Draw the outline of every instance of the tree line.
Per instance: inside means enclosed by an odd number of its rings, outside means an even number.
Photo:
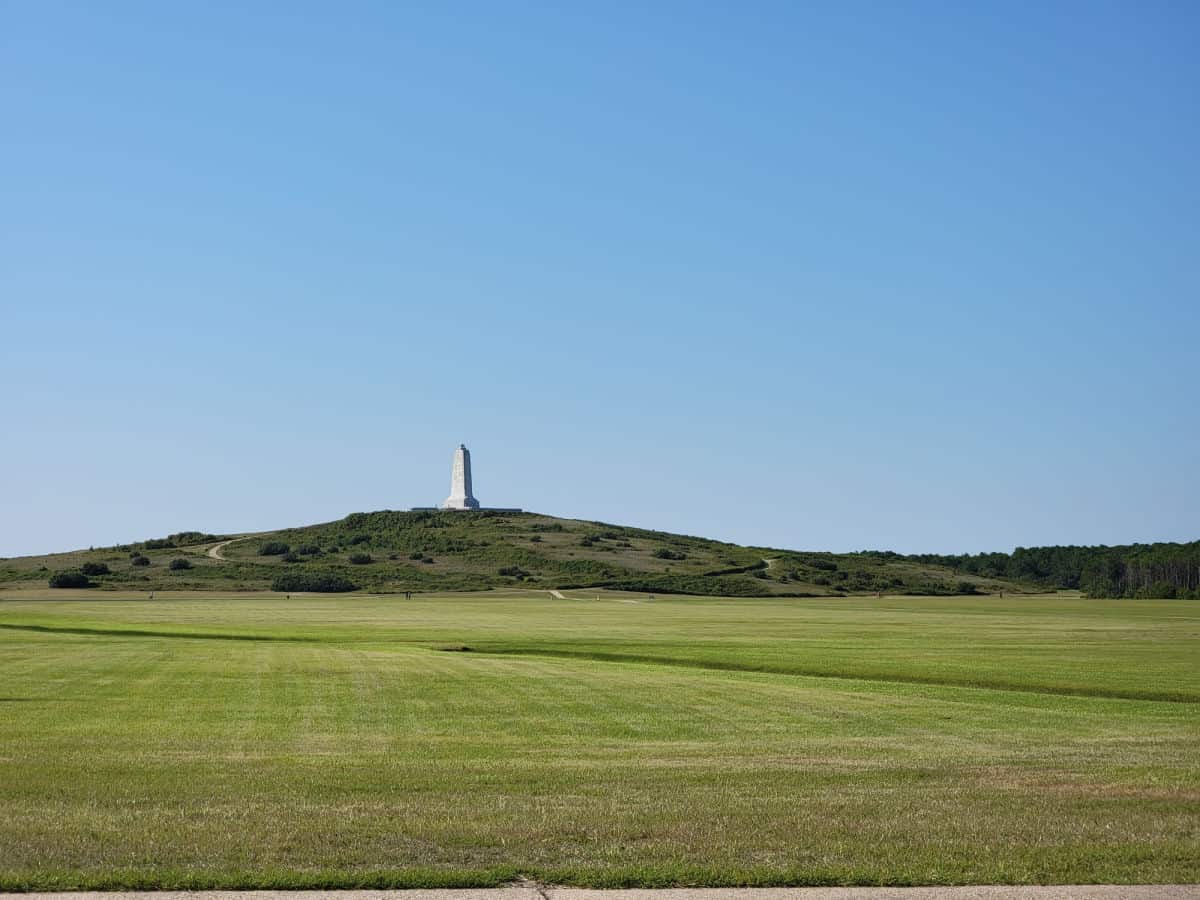
[[[1004,578],[1049,587],[1080,590],[1093,597],[1116,598],[1200,598],[1200,540],[1189,543],[1162,543],[1113,546],[1078,546],[1018,547],[1011,553],[991,553],[951,555],[925,554],[910,555],[904,558],[921,563],[948,566],[956,571],[986,577]]]

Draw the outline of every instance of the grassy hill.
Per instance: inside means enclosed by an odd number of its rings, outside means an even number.
[[[185,532],[132,544],[0,561],[0,586],[44,587],[56,574],[85,572],[93,587],[114,589],[327,590],[358,588],[374,591],[475,590],[526,585],[545,589],[595,587],[654,593],[685,593],[724,596],[817,596],[880,592],[923,594],[1018,591],[1019,583],[883,553],[836,554],[741,546],[701,538],[530,513],[483,511],[357,512],[335,522],[247,535],[219,535]]]

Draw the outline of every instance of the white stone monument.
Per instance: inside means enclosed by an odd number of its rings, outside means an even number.
[[[470,452],[465,446],[460,444],[454,455],[450,496],[446,499],[441,508],[449,510],[480,509],[480,502],[472,495],[472,482]]]

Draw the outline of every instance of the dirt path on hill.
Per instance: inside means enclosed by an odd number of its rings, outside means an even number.
[[[247,537],[241,537],[239,538],[231,539],[215,544],[208,550],[206,555],[211,558],[218,560],[227,560],[221,551],[227,546],[235,542],[247,540]]]

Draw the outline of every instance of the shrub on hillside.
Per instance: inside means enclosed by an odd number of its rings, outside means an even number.
[[[522,569],[518,566],[507,566],[499,569],[498,574],[502,576],[511,577],[515,577],[519,579],[527,577],[530,573]]]
[[[319,546],[315,544],[308,544],[297,547],[295,552],[302,555],[313,556],[319,556],[322,552]]]
[[[112,574],[109,568],[105,563],[95,562],[86,562],[81,565],[80,570],[84,575],[96,576]]]
[[[687,554],[679,551],[674,551],[667,548],[661,548],[652,553],[655,558],[666,560],[683,560],[687,559]]]
[[[81,571],[65,571],[56,573],[50,578],[48,583],[50,588],[86,588],[92,586],[92,584],[88,577]]]
[[[349,556],[349,562],[356,565],[363,565],[372,563],[374,561],[370,554],[366,553],[356,553]]]
[[[269,556],[273,555],[282,556],[288,553],[290,549],[289,545],[285,542],[279,541],[268,541],[261,546],[258,552],[259,555]]]
[[[131,560],[131,566],[142,567],[149,566],[151,563],[150,559],[143,555],[139,554],[135,554]]]
[[[957,586],[958,594],[964,594],[971,595],[979,593],[975,583],[967,581],[960,581]]]
[[[300,561],[300,557],[294,552],[288,552],[281,557],[281,560],[286,563],[295,563]]]
[[[368,542],[370,540],[370,536],[366,534],[358,534],[351,537],[347,542],[351,546],[357,545]]]
[[[356,591],[358,586],[343,576],[331,574],[298,572],[288,572],[275,578],[272,583],[272,590],[278,592],[314,592],[337,593]]]
[[[180,571],[192,569],[192,565],[191,561],[185,558],[175,558],[170,561],[169,565],[169,569],[173,571]]]
[[[144,542],[143,546],[146,549],[169,549],[174,547],[175,545],[170,539],[152,539]]]
[[[409,554],[409,560],[420,561],[424,558],[424,553],[421,551],[416,551]]]

